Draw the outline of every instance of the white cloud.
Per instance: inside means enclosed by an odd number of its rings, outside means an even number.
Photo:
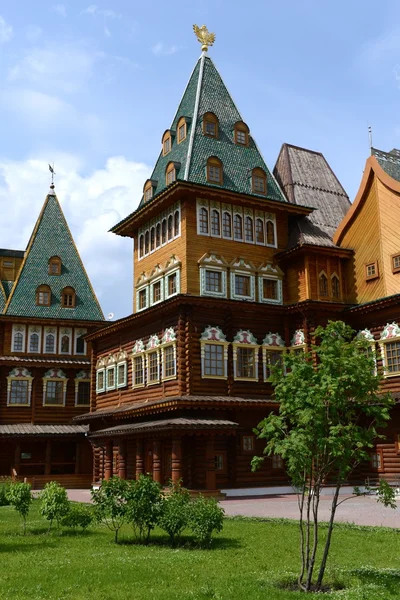
[[[67,17],[67,13],[66,8],[64,4],[55,4],[54,6],[53,4],[52,10],[57,13],[62,17],[65,18]]]
[[[5,43],[11,40],[13,34],[13,30],[12,26],[8,24],[2,16],[0,16],[0,43]]]
[[[27,27],[26,36],[27,40],[33,42],[39,39],[42,35],[43,31],[40,27],[32,25],[31,25]]]
[[[54,159],[56,175],[56,191],[81,256],[105,314],[113,312],[117,318],[130,313],[132,309],[132,241],[109,233],[109,229],[135,209],[142,194],[143,183],[150,174],[150,168],[144,164],[128,161],[123,155],[108,158],[105,167],[87,175],[80,174],[82,166],[76,156],[56,154],[50,157],[38,157],[19,162],[0,160],[0,203],[9,207],[0,223],[0,235],[2,246],[15,249],[24,249],[31,233],[47,192],[50,180],[47,162]]]
[[[152,51],[154,55],[158,56],[163,55],[171,55],[175,54],[178,50],[178,46],[175,45],[167,46],[161,41],[160,41],[152,47]]]
[[[97,15],[102,16],[105,18],[114,19],[119,19],[123,16],[119,13],[116,13],[116,12],[110,9],[99,9],[97,5],[91,5],[87,7],[87,8],[83,10],[81,14],[89,14],[95,16]]]

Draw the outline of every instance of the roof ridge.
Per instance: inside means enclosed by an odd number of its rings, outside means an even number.
[[[326,188],[315,186],[309,184],[305,184],[299,181],[294,181],[290,184],[285,184],[288,185],[298,185],[302,187],[312,189],[329,193],[339,196],[342,196],[348,198],[348,196],[345,192],[341,192],[332,190],[330,190]]]
[[[193,123],[191,128],[187,156],[184,175],[183,179],[188,181],[188,177],[190,169],[190,165],[193,147],[194,137],[195,133],[198,114],[200,97],[203,77],[205,56],[205,52],[203,52],[200,61],[200,67],[196,93],[195,104],[193,114],[192,123]]]

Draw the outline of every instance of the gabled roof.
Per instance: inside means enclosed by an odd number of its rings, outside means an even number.
[[[303,206],[309,206],[316,209],[308,216],[298,219],[290,234],[289,248],[301,244],[308,244],[332,247],[336,246],[332,240],[337,227],[351,206],[349,198],[322,153],[287,144],[283,144],[274,169],[274,174],[278,182],[284,190],[289,202]]]
[[[18,275],[7,301],[4,314],[32,317],[99,321],[105,319],[89,280],[54,190],[50,189],[32,234]],[[36,290],[38,286],[46,284],[51,288],[51,306],[36,306]],[[61,292],[66,287],[73,287],[76,294],[76,306],[72,308],[66,308],[61,306]],[[62,264],[61,275],[49,275],[49,259],[54,256],[59,256]]]
[[[394,149],[389,152],[385,152],[371,147],[371,155],[375,157],[377,161],[384,171],[391,177],[397,181],[400,181],[400,150]]]
[[[187,135],[185,140],[178,144],[177,135],[173,135],[171,151],[166,155],[160,154],[150,178],[154,183],[153,198],[166,188],[166,167],[171,162],[177,163],[177,180],[181,180],[253,195],[262,199],[266,196],[253,194],[251,182],[251,172],[254,167],[261,167],[267,174],[267,198],[286,203],[286,199],[267,167],[251,135],[249,135],[249,147],[240,146],[234,143],[234,124],[243,119],[225,85],[212,60],[203,53],[194,68],[170,128],[171,132],[176,133],[177,123],[181,117],[186,117],[187,127]],[[222,161],[224,174],[222,186],[207,182],[206,173],[207,159],[213,156],[217,157]],[[206,112],[212,112],[218,117],[218,140],[205,136],[202,131],[202,118]],[[144,203],[143,197],[140,206]]]

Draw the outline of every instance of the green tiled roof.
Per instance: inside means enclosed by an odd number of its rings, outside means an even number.
[[[166,188],[165,174],[167,165],[171,162],[180,163],[180,167],[177,172],[177,179],[252,195],[265,198],[252,192],[251,179],[251,170],[260,166],[267,174],[267,198],[278,201],[288,202],[267,167],[251,135],[250,134],[248,147],[240,146],[234,143],[234,124],[243,120],[216,68],[211,59],[203,54],[195,66],[170,128],[176,134],[178,120],[182,117],[188,117],[186,139],[178,145],[176,135],[172,139],[172,150],[164,157],[161,152],[150,179],[157,182],[152,198]],[[207,159],[212,156],[218,157],[223,162],[223,186],[208,183],[206,177],[206,167]],[[213,112],[219,119],[219,134],[217,139],[204,136],[202,132],[202,117],[207,112]],[[194,127],[194,136],[191,135]],[[143,197],[140,206],[144,203]]]
[[[2,284],[4,284],[4,282],[1,282],[0,285],[0,313],[3,313],[6,303],[7,298],[6,293]],[[14,282],[10,282],[11,284]]]
[[[14,281],[1,280],[3,281],[1,281],[6,297],[7,298],[8,298],[11,292],[12,288],[14,284]],[[3,308],[4,310],[4,307]]]
[[[371,147],[371,154],[376,157],[377,161],[386,173],[394,179],[400,182],[400,150],[394,149],[390,152],[385,152]]]
[[[48,318],[86,320],[103,320],[104,317],[88,278],[59,203],[54,192],[50,191],[46,199],[32,235],[17,279],[6,306],[5,314],[12,315]],[[51,288],[51,306],[36,306],[36,288],[44,283]],[[61,294],[63,289],[70,286],[74,288],[76,293],[76,306],[72,308],[65,308],[61,306]],[[49,275],[48,261],[53,256],[60,257],[62,264],[61,275]]]

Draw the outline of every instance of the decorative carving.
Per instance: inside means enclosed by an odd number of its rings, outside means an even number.
[[[86,380],[90,379],[90,374],[88,371],[82,370],[76,374],[75,380],[82,380],[86,379]]]
[[[114,354],[114,356],[115,362],[119,363],[120,362],[126,361],[128,357],[127,353],[123,350],[120,350],[120,351]]]
[[[198,41],[202,44],[201,48],[203,53],[208,51],[208,47],[213,45],[216,37],[214,33],[208,31],[207,27],[204,24],[200,27],[196,25],[193,25],[193,29]]]
[[[16,367],[9,373],[9,377],[17,378],[22,377],[32,377],[31,373],[25,368],[21,367]]]
[[[66,379],[66,375],[61,369],[51,368],[53,369],[49,369],[44,375],[44,378],[55,378]]]
[[[233,340],[234,343],[241,344],[257,345],[257,341],[253,334],[248,330],[239,330],[235,336]]]
[[[369,329],[363,329],[365,330],[361,330],[357,333],[356,338],[359,339],[363,338],[367,340],[367,341],[374,342],[375,340],[374,336],[373,335]]]
[[[215,327],[211,326],[207,326],[200,338],[200,341],[209,341],[222,342],[226,342],[226,336],[225,336],[220,328],[216,326]]]
[[[282,277],[283,273],[281,269],[277,266],[274,266],[274,265],[270,263],[266,263],[261,265],[258,267],[258,272],[263,274],[264,275],[273,275],[277,277]]]
[[[233,269],[240,270],[244,270],[253,272],[256,270],[254,265],[249,261],[247,262],[243,257],[239,257],[235,259],[230,263],[230,267]]]
[[[171,327],[166,329],[162,338],[162,344],[170,343],[171,342],[176,341],[176,334],[173,327]]]
[[[164,270],[167,271],[168,271],[173,268],[177,267],[181,265],[181,261],[179,259],[176,255],[172,255],[168,261],[166,263]]]
[[[133,347],[132,354],[135,354],[142,353],[145,351],[145,347],[144,343],[142,339],[140,339],[136,341]]]
[[[146,349],[149,350],[157,348],[160,344],[160,342],[159,337],[155,334],[151,336],[150,337],[147,344]]]
[[[198,263],[201,264],[209,264],[216,265],[222,267],[227,267],[228,265],[227,261],[225,259],[222,255],[218,255],[214,253],[210,252],[205,254],[199,259]]]
[[[279,333],[273,333],[269,332],[265,337],[263,341],[263,345],[268,346],[277,347],[275,346],[284,347],[285,343]]]
[[[297,329],[299,330],[296,330],[293,336],[291,343],[292,346],[298,346],[303,345],[305,344],[305,340],[304,331],[301,329]]]
[[[385,326],[381,334],[380,339],[383,340],[398,337],[400,337],[400,328],[397,323],[394,322],[390,324],[389,323]]]

